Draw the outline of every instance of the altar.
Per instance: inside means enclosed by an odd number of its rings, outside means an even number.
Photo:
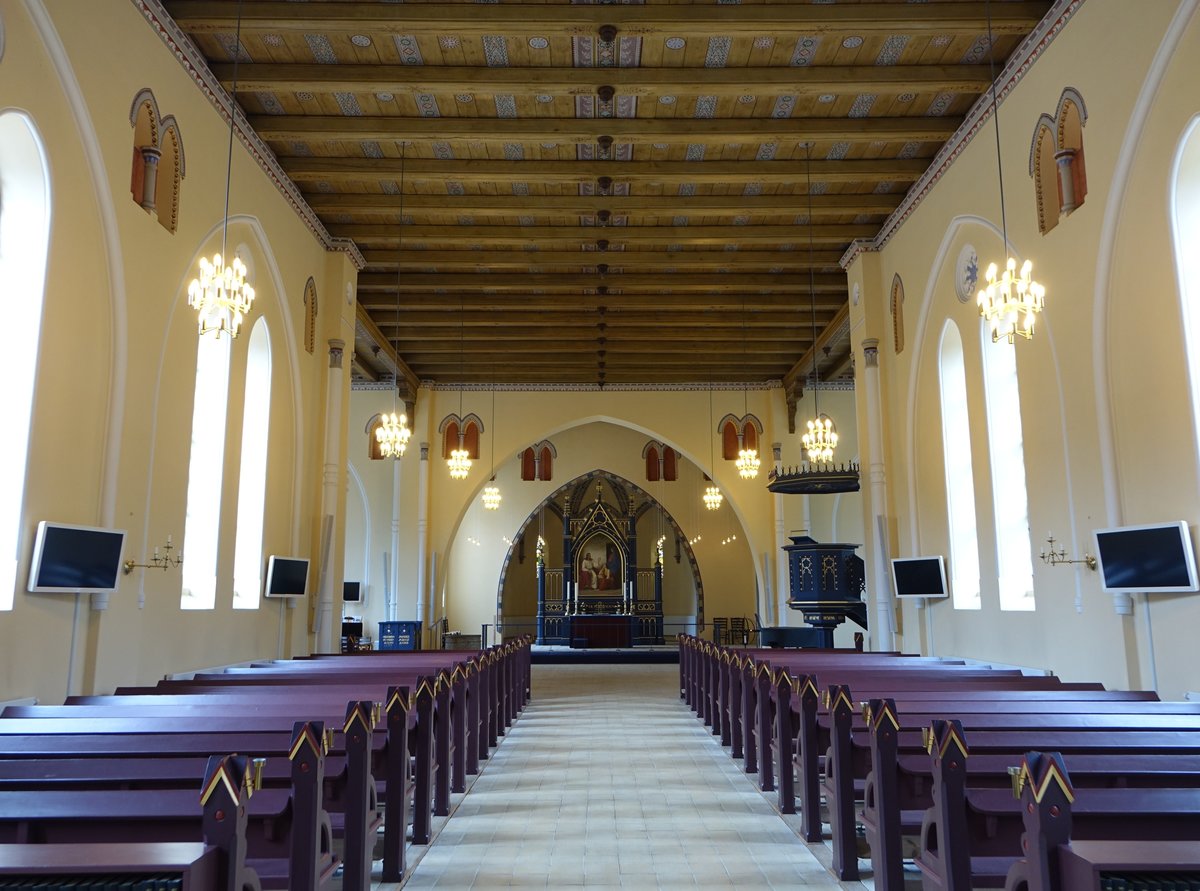
[[[569,627],[570,647],[575,648],[627,648],[633,645],[635,634],[635,617],[631,615],[609,614],[593,614],[569,616]]]

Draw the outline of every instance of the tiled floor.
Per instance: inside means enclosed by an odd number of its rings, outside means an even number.
[[[678,696],[677,665],[551,666],[534,666],[534,697],[482,772],[428,847],[405,883],[404,888],[488,888],[503,887],[676,888],[691,887],[790,888],[800,885],[839,886],[796,834],[795,824],[786,823]]]

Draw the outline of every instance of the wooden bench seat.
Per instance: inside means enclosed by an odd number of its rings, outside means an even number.
[[[20,880],[46,881],[50,877],[82,882],[90,878],[161,876],[177,879],[179,891],[227,891],[219,881],[219,848],[199,842],[122,842],[102,844],[60,844],[0,845],[0,888],[35,887]]]

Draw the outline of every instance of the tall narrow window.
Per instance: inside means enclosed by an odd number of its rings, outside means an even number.
[[[182,570],[182,590],[181,608],[186,609],[211,609],[215,606],[218,547],[230,356],[230,337],[206,335],[198,339],[197,363],[184,537],[185,560]]]
[[[981,327],[983,345],[985,394],[995,522],[1000,609],[1005,610],[1033,610],[1035,606],[1033,588],[1031,543],[1029,535],[1028,502],[1023,450],[1023,438],[1016,364],[1015,346],[1005,341],[992,344],[989,324]]]
[[[0,380],[4,381],[4,406],[7,434],[0,439],[0,610],[12,610],[22,544],[21,523],[45,280],[50,224],[49,176],[42,146],[31,121],[20,113],[0,113],[0,300],[5,318],[6,345],[0,352]]]
[[[1200,243],[1200,115],[1191,121],[1180,144],[1171,180],[1170,207],[1179,295],[1183,322],[1192,405],[1192,413],[1198,448],[1200,448],[1200,262],[1196,254],[1196,245]]]
[[[979,561],[965,370],[961,337],[954,323],[948,321],[943,331],[939,352],[939,370],[944,458],[947,496],[952,591],[954,607],[958,609],[981,609]]]
[[[263,565],[262,544],[264,523],[271,392],[271,355],[269,334],[265,317],[255,323],[248,345],[238,498],[237,535],[235,548],[233,608],[238,609],[255,609],[259,606]]]

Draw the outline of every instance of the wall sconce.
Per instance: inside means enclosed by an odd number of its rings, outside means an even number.
[[[1043,549],[1039,556],[1044,563],[1053,566],[1064,564],[1084,564],[1094,572],[1097,568],[1097,558],[1085,552],[1083,559],[1067,559],[1065,547],[1055,551],[1054,546],[1055,540],[1051,531],[1047,540],[1049,551]]]
[[[140,564],[131,559],[124,562],[123,567],[124,574],[128,575],[136,568],[153,568],[166,570],[183,565],[183,555],[182,551],[176,556],[170,555],[173,549],[172,536],[168,535],[166,543],[161,549],[164,553],[160,556],[160,547],[155,547],[149,562]]]

